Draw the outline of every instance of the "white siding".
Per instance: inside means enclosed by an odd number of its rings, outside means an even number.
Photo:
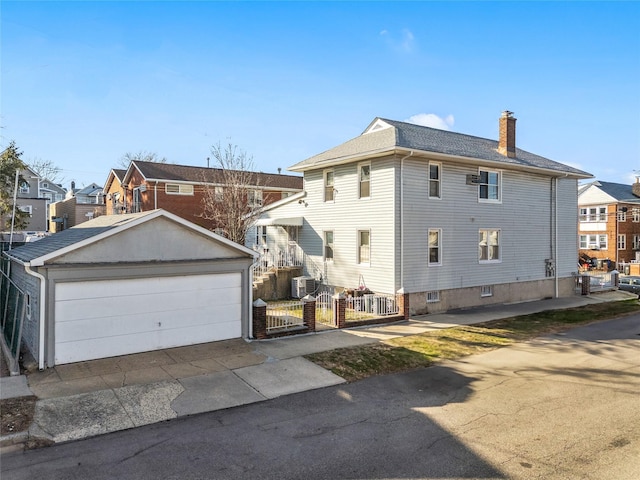
[[[552,225],[551,206],[551,178],[502,170],[501,189],[501,203],[482,203],[478,201],[478,187],[466,184],[466,174],[477,174],[477,167],[457,165],[448,163],[442,163],[442,199],[429,199],[426,187],[428,161],[419,159],[405,160],[404,184],[405,242],[404,288],[410,292],[415,292],[534,280],[545,278],[545,259],[551,258]],[[480,229],[498,229],[501,233],[500,238],[501,259],[499,263],[481,264],[478,259],[478,237]],[[429,228],[442,228],[442,266],[427,267],[427,233]]]

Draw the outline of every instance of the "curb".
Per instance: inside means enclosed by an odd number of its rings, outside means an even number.
[[[3,454],[11,452],[18,451],[24,449],[26,443],[30,437],[28,430],[24,431],[18,432],[0,436],[0,453]]]

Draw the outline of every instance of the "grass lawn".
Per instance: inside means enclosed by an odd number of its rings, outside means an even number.
[[[442,359],[451,359],[491,350],[546,334],[564,331],[576,326],[616,317],[640,311],[640,304],[635,300],[608,302],[561,310],[552,310],[472,325],[456,327],[397,338],[384,342],[357,347],[339,349],[307,355],[306,358],[342,377],[349,381],[354,381],[374,375],[398,372],[428,366]]]

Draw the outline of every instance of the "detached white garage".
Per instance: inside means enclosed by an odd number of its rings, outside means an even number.
[[[228,339],[250,336],[251,286],[250,267],[256,257],[254,252],[162,210],[137,214],[100,217],[37,242],[12,250],[9,256],[17,265],[12,268],[12,276],[32,281],[31,319],[23,330],[24,344],[47,366]],[[44,322],[33,321],[34,317],[44,318]]]

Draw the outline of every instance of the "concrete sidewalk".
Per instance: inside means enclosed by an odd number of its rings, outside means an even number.
[[[356,346],[458,325],[472,324],[514,316],[636,297],[625,292],[616,291],[574,297],[478,308],[413,317],[409,320],[392,324],[341,330],[329,330],[321,333],[259,341],[232,340],[60,366],[25,376],[0,378],[0,395],[3,399],[34,394],[38,397],[34,421],[29,431],[0,437],[2,450],[22,448],[21,444],[32,437],[57,442],[74,440],[185,416],[247,404],[290,394],[345,383],[344,379],[304,359],[304,355],[338,348]]]

